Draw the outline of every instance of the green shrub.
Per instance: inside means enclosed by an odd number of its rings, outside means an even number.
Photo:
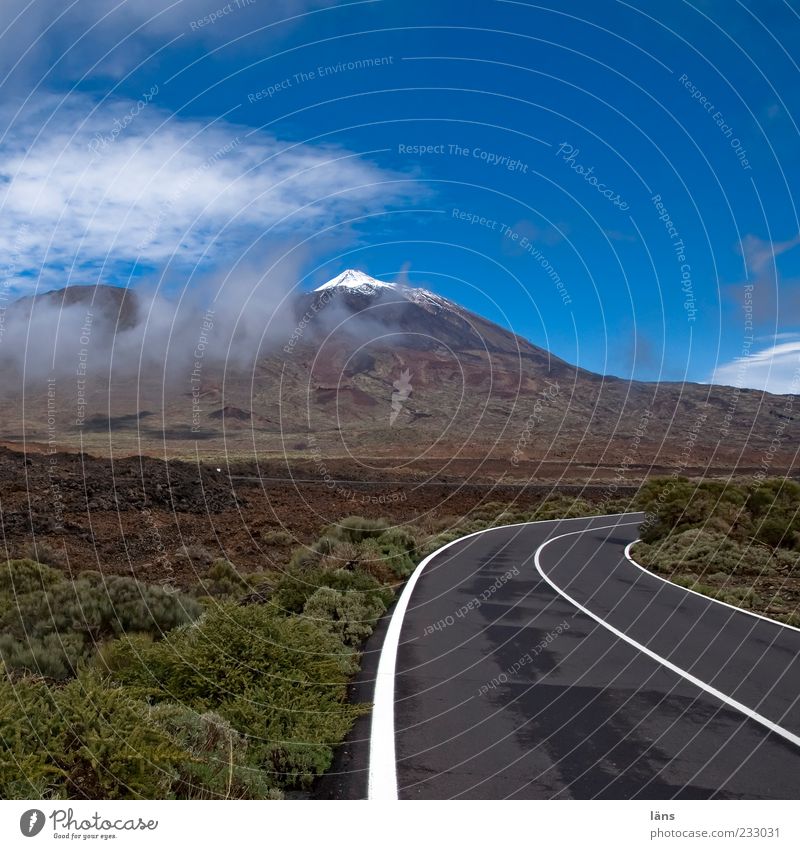
[[[645,541],[652,542],[663,538],[672,532],[695,528],[711,532],[719,532],[738,542],[753,540],[775,547],[794,548],[800,541],[800,519],[797,514],[800,497],[800,484],[784,479],[768,479],[745,486],[730,482],[708,481],[694,483],[685,478],[652,478],[641,489],[636,499],[639,507],[648,513],[648,519],[643,528],[642,537]]]
[[[340,592],[329,587],[321,587],[307,600],[303,611],[304,615],[339,638],[345,644],[352,647],[357,647],[373,632],[375,624],[386,608],[379,598],[366,596],[362,593],[352,590]]]
[[[364,541],[361,545],[362,556],[361,567],[382,583],[389,584],[397,578],[404,578],[412,573],[416,565],[415,557],[403,543],[397,544],[387,534],[382,536]],[[412,550],[416,555],[416,547]]]
[[[366,539],[378,537],[385,533],[389,526],[388,522],[384,519],[370,519],[358,516],[351,516],[341,520],[338,524],[329,527],[325,530],[326,534],[355,543],[359,543]]]
[[[657,542],[649,544],[641,543],[635,547],[633,556],[657,571],[667,574],[674,572],[690,571],[699,574],[723,573],[728,576],[745,574],[752,575],[763,574],[773,568],[773,551],[757,544],[744,545],[719,532],[702,530],[695,528],[679,532],[673,532]]]
[[[75,675],[81,662],[91,654],[91,647],[87,643],[84,635],[76,633],[59,633],[54,632],[41,636],[35,636],[25,639],[20,639],[8,634],[0,634],[0,656],[6,669],[18,671],[26,671],[57,680],[62,680]]]
[[[409,529],[397,527],[380,532],[376,531],[371,535],[363,539],[359,545],[359,566],[383,584],[392,584],[398,577],[403,578],[411,574],[421,557],[416,536]]]
[[[606,512],[605,508],[601,511],[594,505],[584,499],[557,494],[547,497],[531,515],[532,520],[546,520],[596,515],[601,512]]]
[[[210,596],[216,598],[232,598],[243,593],[248,586],[247,580],[230,561],[221,558],[212,562],[204,574],[199,580],[195,592],[199,595]]]
[[[315,569],[321,561],[321,556],[319,552],[315,550],[306,548],[298,548],[293,554],[289,563],[288,570],[294,573]]]
[[[800,517],[797,512],[800,507],[800,483],[781,478],[764,480],[759,487],[752,487],[748,490],[746,506],[752,518],[753,535],[767,544],[775,547],[796,548],[800,547]]]
[[[82,674],[63,688],[50,688],[41,683],[22,681],[14,685],[5,680],[0,683],[0,794],[5,798],[105,799],[128,798],[168,798],[186,754],[149,720],[147,705],[120,688],[107,688],[95,674]]]
[[[287,614],[301,613],[308,599],[321,587],[328,587],[339,592],[356,591],[369,597],[378,598],[386,608],[392,601],[394,594],[391,588],[382,585],[376,578],[364,571],[337,569],[330,571],[318,569],[305,573],[287,572],[278,581],[271,599],[271,603],[277,611]]]
[[[6,560],[0,567],[0,605],[4,608],[11,604],[16,596],[44,590],[65,580],[63,574],[34,560]]]
[[[285,531],[267,531],[262,533],[260,538],[263,543],[267,545],[278,545],[283,546],[291,544],[295,541],[294,537],[289,533]]]
[[[238,733],[220,716],[212,712],[200,713],[178,704],[162,703],[150,709],[150,719],[188,756],[179,762],[172,792],[179,799],[270,799],[281,798],[280,792],[269,786],[268,776],[262,771],[247,764],[248,741],[244,735]]]
[[[63,751],[64,725],[63,718],[57,709],[50,689],[40,683],[25,679],[13,685],[4,675],[0,680],[0,799],[64,798],[63,783],[65,775],[64,769],[55,759]]]
[[[780,548],[773,549],[763,543],[753,540],[740,542],[723,533],[692,528],[687,530],[673,532],[657,542],[650,543],[638,542],[632,552],[634,559],[642,565],[666,576],[673,582],[738,607],[760,611],[793,624],[796,613],[796,597],[791,590],[792,584],[786,582],[798,574],[800,555]],[[776,590],[776,578],[780,587],[787,589]]]
[[[200,621],[177,631],[171,639],[158,642],[124,638],[110,645],[102,657],[115,680],[158,702],[176,701],[200,712],[215,711],[249,739],[248,764],[272,773],[274,786],[306,785],[330,764],[334,745],[343,738],[361,708],[346,703],[346,684],[357,668],[354,653],[345,651],[341,641],[322,627],[304,618],[279,616],[267,605],[238,606],[224,605],[207,613]]]
[[[319,587],[324,573],[320,570],[311,571],[304,575],[298,574],[296,569],[284,574],[279,580],[271,600],[271,604],[277,612],[285,614],[300,614],[307,600]]]
[[[0,680],[0,797],[5,798],[76,799],[149,798],[153,799],[280,798],[280,793],[270,786],[270,775],[247,764],[248,742],[222,718],[212,713],[200,714],[177,704],[160,704],[152,708],[131,689],[109,684],[97,674],[86,672],[64,687],[51,687],[27,678],[14,683]]]
[[[80,662],[90,656],[99,642],[119,634],[141,632],[159,635],[199,616],[201,608],[195,600],[160,587],[143,584],[131,578],[113,575],[105,577],[95,572],[83,572],[73,581],[44,566],[27,561],[10,561],[5,566],[0,583],[0,656],[7,669],[32,672],[59,679],[74,675]]]

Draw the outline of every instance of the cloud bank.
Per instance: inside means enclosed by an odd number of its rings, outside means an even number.
[[[188,270],[200,263],[211,265],[223,255],[230,265],[252,239],[310,232],[324,224],[382,210],[401,200],[407,189],[389,173],[351,151],[337,146],[286,142],[267,132],[255,131],[223,119],[209,122],[177,118],[159,108],[157,86],[143,93],[139,101],[107,100],[99,105],[86,96],[73,95],[63,101],[53,95],[43,96],[19,115],[4,115],[12,127],[0,139],[0,256],[7,258],[3,286],[17,292],[32,291],[41,275],[41,289],[76,283],[107,282],[108,277],[138,264],[154,270],[170,261]]]

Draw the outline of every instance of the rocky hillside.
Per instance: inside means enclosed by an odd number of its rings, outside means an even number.
[[[0,439],[45,450],[49,445],[104,454],[111,452],[243,457],[289,455],[321,462],[325,458],[497,459],[507,461],[509,474],[526,461],[633,466],[758,468],[763,461],[771,474],[792,467],[798,434],[795,397],[697,384],[630,382],[578,369],[503,328],[427,290],[385,283],[350,269],[312,292],[288,294],[262,318],[246,305],[233,319],[188,303],[165,322],[163,304],[144,303],[118,289],[75,287],[12,306],[18,327],[27,322],[47,357],[27,343],[33,368],[21,369],[19,361],[5,364]],[[91,311],[91,333],[86,333],[86,311]],[[170,340],[163,353],[156,346]],[[9,349],[0,345],[1,361]]]

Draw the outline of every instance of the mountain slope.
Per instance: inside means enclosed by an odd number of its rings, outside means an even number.
[[[708,466],[756,468],[765,461],[771,473],[793,467],[798,433],[794,397],[695,384],[629,382],[584,371],[447,299],[423,289],[386,283],[349,269],[316,290],[289,296],[263,320],[244,307],[229,326],[216,314],[175,316],[168,325],[171,347],[148,361],[136,347],[152,353],[133,318],[146,312],[131,293],[68,290],[46,296],[54,303],[69,303],[79,318],[88,302],[112,328],[124,311],[125,324],[105,349],[93,337],[82,387],[74,366],[81,361],[79,339],[68,339],[58,357],[67,367],[57,375],[58,409],[55,428],[48,427],[46,375],[29,375],[25,389],[6,379],[0,439],[45,442],[103,453],[110,451],[180,454],[300,455],[320,464],[326,457],[443,459],[492,457],[512,476],[541,461],[617,467],[623,478],[629,468],[656,464],[679,471]],[[79,389],[84,416],[76,416]]]

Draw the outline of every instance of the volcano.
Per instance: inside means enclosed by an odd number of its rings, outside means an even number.
[[[0,438],[8,443],[47,444],[70,450],[178,455],[297,456],[392,460],[493,459],[506,464],[510,474],[542,462],[617,469],[623,477],[629,469],[644,468],[687,473],[710,466],[752,472],[769,456],[769,474],[794,469],[798,433],[794,397],[706,384],[629,381],[580,369],[506,329],[429,290],[379,280],[350,268],[312,291],[290,293],[262,320],[243,309],[230,326],[221,326],[213,311],[204,320],[210,328],[201,352],[195,341],[158,356],[156,363],[104,354],[132,341],[147,312],[135,292],[105,287],[74,287],[46,294],[46,305],[68,305],[79,320],[92,305],[94,326],[104,328],[104,343],[92,338],[84,376],[74,374],[80,346],[76,338],[54,360],[68,364],[57,380],[58,408],[49,416],[47,377],[27,374],[24,385],[6,375]],[[173,320],[169,328],[190,326],[189,339],[205,339],[200,310]],[[27,299],[8,309],[26,321],[35,321],[37,306]],[[258,319],[256,341],[241,328],[247,319]],[[82,415],[75,414],[79,390]]]

